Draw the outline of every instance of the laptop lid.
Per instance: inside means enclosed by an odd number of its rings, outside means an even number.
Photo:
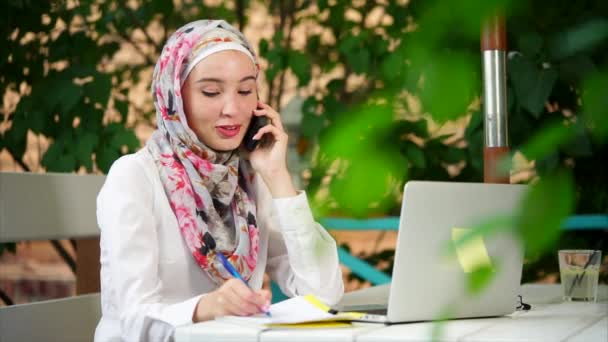
[[[516,298],[520,284],[523,260],[523,246],[511,230],[504,230],[470,241],[450,257],[446,256],[446,247],[473,226],[492,217],[516,214],[518,204],[527,187],[522,185],[443,182],[411,181],[405,185],[392,279],[389,292],[387,316],[389,322],[403,322],[433,320],[441,317],[458,318],[497,316],[512,313],[516,306]],[[492,269],[492,279],[484,290],[478,295],[471,295],[467,289],[467,278],[475,268],[482,265]]]

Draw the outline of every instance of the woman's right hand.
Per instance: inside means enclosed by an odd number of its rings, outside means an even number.
[[[251,289],[240,280],[233,278],[227,281],[216,290],[209,293],[201,297],[194,312],[193,322],[199,322],[214,319],[221,316],[230,315],[247,316],[267,311],[270,305],[271,295],[270,291],[261,289],[256,291]]]

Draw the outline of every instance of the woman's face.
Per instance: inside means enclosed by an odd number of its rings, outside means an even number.
[[[248,56],[241,52],[233,50],[225,50],[208,56],[198,63],[190,73],[182,87],[182,93],[184,108],[189,127],[194,131],[200,141],[208,147],[217,151],[229,151],[238,148],[242,141],[257,103],[256,68],[254,64]]]

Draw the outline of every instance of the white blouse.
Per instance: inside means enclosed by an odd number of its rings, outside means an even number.
[[[153,160],[146,148],[136,153],[121,157],[112,166],[97,199],[97,218],[101,233],[101,295],[102,317],[95,332],[95,341],[162,341],[171,339],[176,325],[191,324],[195,307],[201,296],[218,288],[199,266],[189,252],[179,231],[176,218],[170,207]],[[256,195],[257,219],[260,235],[258,263],[248,284],[254,289],[261,289],[265,272],[277,283],[286,295],[291,296],[312,293],[331,306],[338,302],[344,290],[335,242],[322,226],[314,221],[305,193],[301,191],[296,197],[273,199],[260,177],[255,177],[254,191]]]

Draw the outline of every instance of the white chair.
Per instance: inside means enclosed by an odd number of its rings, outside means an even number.
[[[98,238],[99,232],[96,221],[96,197],[106,177],[99,175],[11,173],[0,173],[0,243],[33,240]],[[92,341],[96,325],[101,316],[100,297],[99,292],[95,293],[54,300],[49,300],[26,304],[8,306],[0,308],[0,341]]]

